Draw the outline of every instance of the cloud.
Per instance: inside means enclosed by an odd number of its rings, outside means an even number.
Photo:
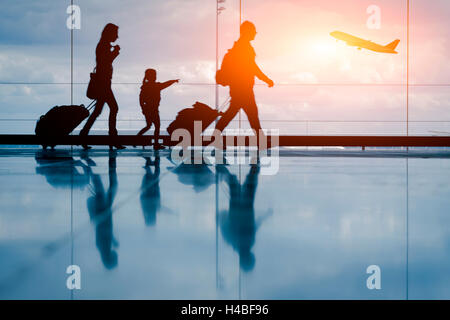
[[[16,50],[2,47],[2,51],[0,54],[0,81],[4,82],[45,83],[49,83],[65,81],[69,81],[70,66],[69,61],[58,61],[58,57],[54,57],[54,59],[49,59],[50,55],[47,53],[45,57],[37,55],[18,52]]]
[[[66,27],[66,21],[67,17],[66,10],[71,1],[52,1],[48,0],[40,1],[14,0],[2,0],[0,4],[0,42],[2,45],[9,44],[19,45],[52,44],[59,44],[64,43],[69,44],[69,39]]]

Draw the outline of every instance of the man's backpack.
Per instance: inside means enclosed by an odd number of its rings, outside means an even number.
[[[222,61],[221,67],[216,73],[216,83],[223,86],[229,86],[233,80],[234,76],[233,49],[229,49],[227,53],[225,55]]]

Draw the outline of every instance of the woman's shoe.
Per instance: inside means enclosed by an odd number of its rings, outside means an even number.
[[[87,133],[82,130],[81,130],[79,134],[80,137],[86,137],[87,135]],[[89,146],[85,144],[83,144],[81,145],[84,150],[88,150],[92,148],[92,147]]]

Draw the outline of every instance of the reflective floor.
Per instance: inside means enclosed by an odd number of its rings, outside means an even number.
[[[98,148],[86,153],[71,149],[44,152],[38,149],[1,148],[0,156],[0,299],[450,299],[450,153],[434,151],[406,153],[402,151],[344,151],[281,150],[276,172],[264,171],[262,158],[260,164],[181,164],[173,160],[169,151],[154,152],[131,149],[113,153]],[[75,264],[81,269],[81,290],[68,290],[66,268]],[[379,266],[379,289],[369,289],[367,267]]]

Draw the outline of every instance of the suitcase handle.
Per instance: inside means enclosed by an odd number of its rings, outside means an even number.
[[[85,108],[89,111],[91,111],[96,105],[97,100],[94,100]]]
[[[227,106],[228,103],[230,102],[231,98],[229,95],[228,98],[218,107],[217,111],[219,111],[219,113],[222,113]]]

